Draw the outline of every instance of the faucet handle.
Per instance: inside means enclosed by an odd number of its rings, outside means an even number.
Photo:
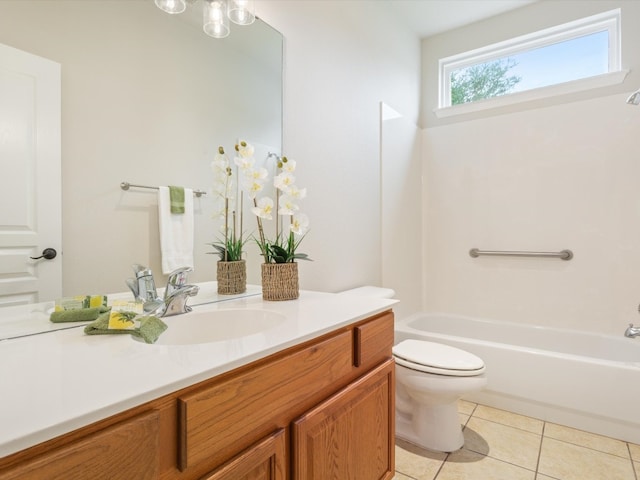
[[[176,286],[182,286],[186,284],[187,278],[187,274],[193,271],[193,267],[180,267],[169,274],[168,280],[168,284]]]
[[[186,285],[188,276],[188,273],[193,271],[193,267],[180,267],[169,274],[164,296],[166,300],[170,294],[181,287]]]
[[[148,269],[147,268],[147,267],[137,263],[132,265],[132,268],[136,276],[137,277],[138,277],[140,273]]]

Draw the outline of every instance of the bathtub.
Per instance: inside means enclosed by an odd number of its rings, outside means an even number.
[[[488,383],[486,390],[464,398],[471,401],[635,443],[640,445],[640,338],[632,339],[623,336],[624,326],[618,336],[605,335],[447,314],[421,313],[395,321],[395,343],[411,338],[428,340],[457,347],[481,357],[486,363]]]

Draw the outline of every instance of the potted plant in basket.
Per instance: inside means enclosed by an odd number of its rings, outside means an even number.
[[[220,205],[220,214],[224,221],[222,227],[223,239],[211,244],[215,249],[220,258],[217,264],[218,294],[238,294],[246,291],[246,261],[242,258],[245,241],[243,236],[242,219],[242,198],[240,198],[239,217],[236,213],[235,206],[237,190],[234,180],[233,169],[223,147],[220,146],[211,166],[214,176],[214,194]]]
[[[268,196],[259,197],[269,179],[268,171],[263,167],[256,167],[253,156],[254,148],[246,142],[240,142],[236,149],[238,153],[235,162],[243,177],[243,187],[253,204],[251,211],[256,215],[258,230],[258,237],[254,238],[259,248],[264,261],[261,266],[263,299],[268,300],[288,300],[298,298],[299,294],[297,260],[310,260],[306,254],[298,252],[298,247],[306,234],[309,223],[307,216],[299,211],[298,202],[306,196],[306,189],[297,187],[294,176],[296,161],[270,153],[268,159],[275,158],[277,162],[273,183],[275,190],[275,200]],[[263,220],[272,220],[274,211],[276,213],[275,232],[273,240],[266,237]]]

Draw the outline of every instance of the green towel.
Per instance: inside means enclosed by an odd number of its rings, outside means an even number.
[[[184,199],[185,197],[184,187],[170,186],[169,185],[170,203],[170,209],[171,213],[176,214],[183,214],[185,211]]]
[[[52,312],[50,316],[50,321],[54,323],[73,322],[90,321],[95,320],[102,314],[110,311],[110,307],[100,306],[99,307],[76,309]]]
[[[139,327],[131,330],[117,330],[108,328],[110,313],[104,313],[98,317],[95,321],[85,327],[84,331],[87,335],[110,334],[130,334],[143,339],[147,343],[154,343],[167,328],[167,325],[161,320],[154,316],[146,316],[138,318],[140,325]]]

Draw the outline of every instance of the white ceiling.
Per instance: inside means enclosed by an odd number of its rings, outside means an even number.
[[[523,6],[538,0],[373,0],[375,4],[387,10],[389,15],[394,15],[419,37],[423,38],[449,30]]]

